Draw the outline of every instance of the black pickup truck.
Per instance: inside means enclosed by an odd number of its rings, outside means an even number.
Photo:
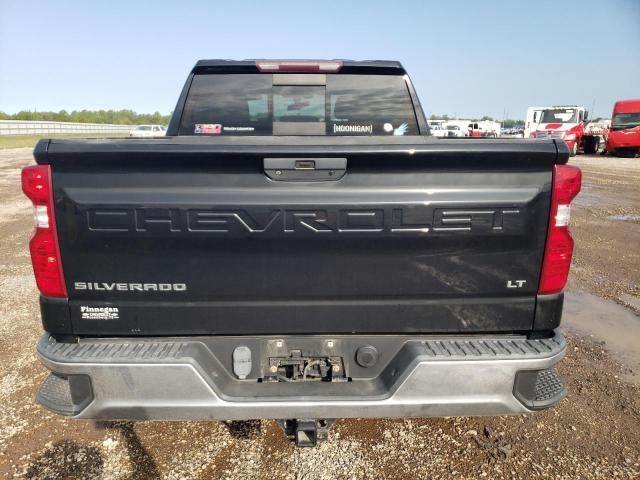
[[[278,419],[299,445],[312,445],[325,435],[329,420],[337,418],[519,414],[552,406],[566,394],[554,367],[564,354],[566,344],[558,329],[573,246],[568,227],[570,202],[580,190],[581,170],[567,164],[570,152],[561,140],[439,139],[432,137],[411,81],[400,63],[385,61],[202,61],[195,64],[178,101],[165,138],[41,140],[33,152],[37,163],[22,170],[23,190],[35,206],[36,231],[30,245],[45,332],[36,349],[50,373],[38,393],[40,403],[55,412],[81,419]]]

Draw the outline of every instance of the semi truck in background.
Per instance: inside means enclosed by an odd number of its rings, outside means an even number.
[[[612,115],[611,126],[607,136],[606,145],[606,149],[609,154],[620,156],[637,156],[640,152],[640,98],[633,100],[624,100],[616,102],[614,106]]]
[[[570,155],[574,156],[580,152],[585,153],[597,153],[606,136],[606,129],[600,128],[589,128],[587,124],[588,112],[585,107],[574,105],[565,106],[532,107],[528,109],[525,125],[525,138],[550,138],[563,140],[567,145],[570,151]]]
[[[551,138],[564,140],[570,151],[571,156],[575,156],[578,152],[584,131],[585,121],[588,116],[588,112],[584,107],[572,106],[554,106],[540,109],[539,121],[530,135],[531,138]]]

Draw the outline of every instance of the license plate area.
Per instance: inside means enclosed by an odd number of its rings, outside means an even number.
[[[345,371],[343,359],[339,356],[311,356],[303,355],[302,351],[298,350],[292,350],[288,356],[268,357],[268,368],[263,379],[264,382],[341,382],[349,381]]]

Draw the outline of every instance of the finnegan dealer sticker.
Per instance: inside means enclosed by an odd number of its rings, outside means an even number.
[[[110,320],[119,319],[119,311],[118,307],[99,307],[81,306],[80,309],[82,319],[93,320]]]

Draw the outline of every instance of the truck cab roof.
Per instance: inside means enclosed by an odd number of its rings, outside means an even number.
[[[290,59],[248,59],[240,60],[218,59],[205,59],[197,61],[191,73],[258,73],[262,71],[260,67],[261,64],[280,65],[284,67],[279,73],[311,73],[315,72],[322,73],[338,73],[381,74],[404,75],[406,71],[400,62],[387,60],[368,60],[358,61],[343,59],[312,60]],[[268,71],[278,73],[278,69]],[[323,67],[332,66],[328,69]]]

